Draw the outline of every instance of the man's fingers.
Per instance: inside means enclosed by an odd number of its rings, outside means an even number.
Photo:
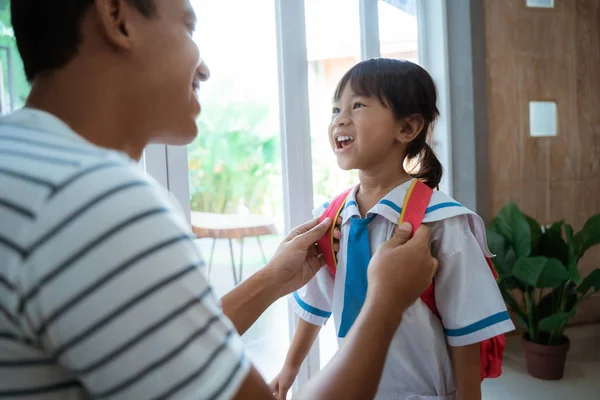
[[[295,228],[291,230],[287,237],[288,241],[300,235],[309,231],[315,227],[319,225],[319,218],[315,218],[303,224],[298,226]]]
[[[323,237],[329,228],[331,224],[331,218],[326,218],[322,222],[318,224],[309,230],[296,236],[295,240],[300,240],[308,246],[316,242]],[[306,224],[302,225],[305,226]]]
[[[431,232],[430,228],[424,225],[421,225],[416,231],[413,236],[413,240],[417,245],[420,244],[424,244],[425,246],[429,246],[431,239]]]
[[[400,225],[396,228],[395,233],[392,237],[388,242],[388,246],[396,247],[401,245],[407,242],[411,237],[412,231],[412,227],[409,223],[405,222]]]

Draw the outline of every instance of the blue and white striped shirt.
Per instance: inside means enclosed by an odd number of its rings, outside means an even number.
[[[234,396],[249,371],[249,363],[244,357],[241,342],[199,269],[203,261],[193,242],[193,236],[177,207],[159,185],[148,179],[134,162],[122,154],[97,147],[87,142],[54,116],[34,109],[25,109],[0,119],[0,398],[81,399],[86,398],[139,399],[185,398],[228,399]]]

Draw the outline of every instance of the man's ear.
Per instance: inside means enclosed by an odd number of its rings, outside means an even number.
[[[399,125],[396,137],[399,142],[403,143],[408,143],[412,141],[420,134],[424,127],[425,123],[424,118],[419,114],[414,114],[404,117],[399,121]]]
[[[134,27],[133,20],[136,11],[128,4],[126,0],[95,0],[94,5],[98,18],[99,27],[104,38],[111,46],[122,49],[127,49],[131,48]]]

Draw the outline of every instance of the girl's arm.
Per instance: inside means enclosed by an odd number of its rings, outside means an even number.
[[[321,326],[311,324],[300,318],[298,324],[297,329],[295,333],[286,358],[285,364],[280,372],[270,384],[271,389],[275,396],[279,400],[286,400],[288,392],[292,386],[298,374],[300,366],[308,354],[312,346],[320,331]]]
[[[295,333],[286,358],[285,366],[290,367],[295,369],[299,369],[302,363],[307,356],[322,327],[320,326],[311,324],[300,318],[298,324],[297,328]]]
[[[462,400],[473,399],[481,399],[481,371],[480,342],[510,331],[514,329],[494,276],[484,256],[487,251],[479,244],[485,241],[484,225],[479,217],[462,215],[431,224],[432,230],[432,253],[439,261],[440,266],[435,278],[435,301],[445,329],[447,342],[451,348],[458,399]]]
[[[457,391],[457,400],[482,400],[481,390],[480,343],[477,343],[459,347],[451,347],[452,359]]]

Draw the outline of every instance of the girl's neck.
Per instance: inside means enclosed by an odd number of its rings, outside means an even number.
[[[361,215],[364,217],[368,211],[392,190],[401,184],[406,182],[411,179],[410,175],[402,168],[385,168],[370,170],[360,170],[359,175],[360,185],[356,195],[356,199]]]

